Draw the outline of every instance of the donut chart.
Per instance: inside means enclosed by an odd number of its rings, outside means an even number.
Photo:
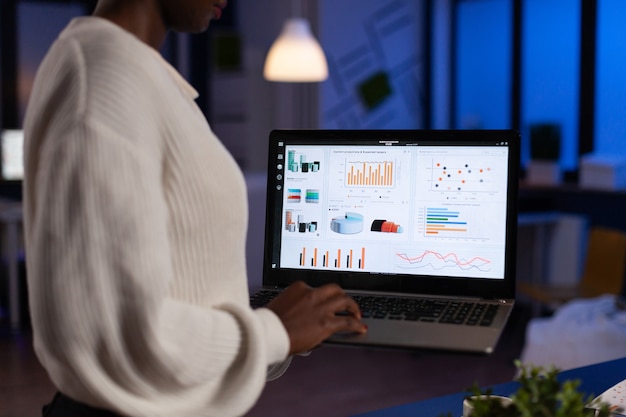
[[[346,212],[344,216],[336,217],[331,220],[330,226],[332,231],[341,234],[355,234],[360,233],[363,229],[363,216],[360,214],[352,212]]]

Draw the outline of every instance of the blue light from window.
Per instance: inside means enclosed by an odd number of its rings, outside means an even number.
[[[623,22],[626,14],[626,3],[622,0],[599,0],[598,5],[598,31],[596,81],[596,109],[594,151],[597,153],[626,156],[626,27]]]
[[[578,125],[580,38],[580,1],[564,0],[525,0],[523,4],[522,53],[522,104],[521,113],[522,153],[522,166],[530,159],[529,128],[530,124],[547,123],[559,125],[561,134],[560,165],[563,170],[575,169],[578,161]]]
[[[456,102],[455,127],[460,128],[479,128],[494,129],[510,127],[511,58],[512,32],[512,2],[508,0],[488,0],[474,1],[466,0],[459,2],[457,10],[457,33]]]

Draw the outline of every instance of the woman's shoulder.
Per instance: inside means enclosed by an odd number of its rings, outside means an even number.
[[[82,64],[90,71],[108,71],[124,69],[115,75],[122,76],[148,70],[158,64],[154,57],[159,53],[131,33],[111,22],[101,18],[90,16],[73,19],[60,35],[56,46],[61,49],[70,49],[74,53],[78,54]]]
[[[88,117],[93,114],[114,113],[122,115],[135,114],[141,111],[148,112],[168,96],[168,76],[159,53],[133,35],[113,23],[97,17],[81,17],[73,20],[60,35],[49,53],[51,64],[45,67],[50,75],[44,77],[51,78],[52,84],[61,84],[65,78],[76,93],[76,104],[82,115]]]

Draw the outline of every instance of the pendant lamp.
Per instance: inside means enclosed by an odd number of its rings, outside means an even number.
[[[317,82],[324,81],[328,76],[328,65],[323,50],[313,35],[308,20],[303,18],[295,17],[289,19],[285,22],[281,33],[271,47],[266,58],[264,69],[264,78],[270,81],[289,82]]]

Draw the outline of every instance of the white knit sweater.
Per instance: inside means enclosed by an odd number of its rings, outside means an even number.
[[[39,70],[25,120],[25,233],[29,293],[36,354],[61,392],[80,401],[130,416],[227,416],[243,414],[254,404],[264,385],[268,366],[286,359],[289,347],[288,336],[279,319],[267,308],[254,311],[249,308],[245,261],[247,210],[245,182],[235,162],[212,132],[194,101],[197,94],[155,51],[114,24],[93,16],[75,19],[58,38]]]

